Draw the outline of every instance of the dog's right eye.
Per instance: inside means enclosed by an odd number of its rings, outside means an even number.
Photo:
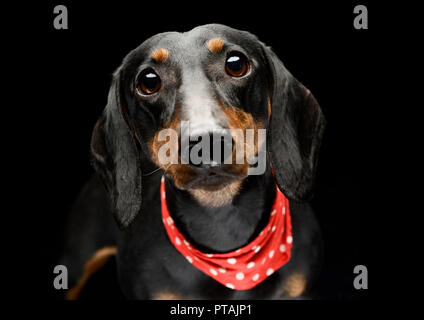
[[[150,95],[156,93],[161,87],[161,80],[159,76],[151,69],[150,68],[145,70],[140,73],[137,79],[136,87],[137,91],[140,95]]]
[[[249,72],[250,66],[248,60],[242,53],[238,52],[231,52],[227,58],[226,62],[225,67],[226,72],[231,76],[237,78],[241,77],[245,75]]]

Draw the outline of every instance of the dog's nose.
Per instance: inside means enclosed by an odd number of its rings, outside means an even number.
[[[221,167],[227,159],[231,160],[234,143],[231,134],[227,133],[219,133],[209,132],[200,136],[190,137],[190,140],[188,144],[189,160],[189,165],[198,168],[207,169]],[[204,141],[205,138],[209,141]]]

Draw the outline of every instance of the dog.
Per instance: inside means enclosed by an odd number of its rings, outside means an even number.
[[[274,52],[250,33],[217,24],[198,26],[187,33],[170,32],[154,35],[128,54],[114,74],[106,108],[94,128],[90,148],[96,173],[83,189],[71,212],[62,262],[68,268],[70,289],[67,294],[68,300],[77,298],[89,278],[111,257],[115,257],[119,285],[125,297],[132,299],[277,299],[309,297],[320,268],[322,256],[321,230],[307,201],[312,197],[319,150],[325,125],[324,115],[311,92],[292,76]],[[177,131],[177,138],[167,143],[170,148],[165,154],[175,151],[181,161],[182,137],[196,133],[208,137],[217,131],[226,132],[229,137],[230,159],[234,160],[235,130],[266,130],[266,142],[260,146],[257,138],[242,154],[242,163],[222,163],[211,161],[163,164],[158,154],[167,141],[160,139],[160,132],[167,129]],[[260,246],[247,247],[262,236],[264,231],[270,239],[287,241],[259,257]],[[257,155],[265,147],[265,168],[261,174],[248,174],[252,166],[247,160]],[[285,215],[280,232],[286,236],[274,236],[276,227],[269,225],[272,218]],[[276,213],[276,195],[288,203]],[[189,139],[188,148],[193,149],[197,145]],[[258,269],[256,274],[248,273],[251,266]],[[182,123],[187,121],[189,130],[182,130]],[[239,266],[235,262],[242,259],[245,265]],[[254,257],[256,262],[245,260]]]

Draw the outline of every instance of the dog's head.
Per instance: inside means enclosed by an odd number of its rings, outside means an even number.
[[[106,108],[93,133],[91,148],[96,169],[103,177],[114,202],[117,221],[122,226],[128,226],[140,211],[143,165],[141,155],[162,169],[178,188],[193,192],[217,192],[226,188],[226,192],[235,194],[241,181],[247,177],[253,160],[265,146],[279,187],[288,198],[300,201],[308,199],[311,193],[318,151],[325,121],[318,104],[310,92],[291,75],[274,53],[251,34],[220,25],[205,25],[184,33],[174,32],[159,34],[147,40],[127,55],[114,75]],[[266,144],[259,139],[259,130],[266,130]],[[253,134],[253,139],[247,139],[249,129]]]

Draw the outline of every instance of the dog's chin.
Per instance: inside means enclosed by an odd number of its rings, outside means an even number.
[[[247,175],[238,168],[229,165],[218,168],[204,169],[199,169],[186,166],[182,166],[176,171],[171,173],[172,178],[176,187],[183,190],[189,190],[210,191],[212,192],[220,190],[231,184],[241,182]]]
[[[186,189],[197,202],[204,207],[213,208],[218,208],[230,204],[234,198],[239,192],[243,181],[245,177],[240,175],[229,174],[225,174],[214,172],[210,172],[197,176],[191,181],[190,186]]]

